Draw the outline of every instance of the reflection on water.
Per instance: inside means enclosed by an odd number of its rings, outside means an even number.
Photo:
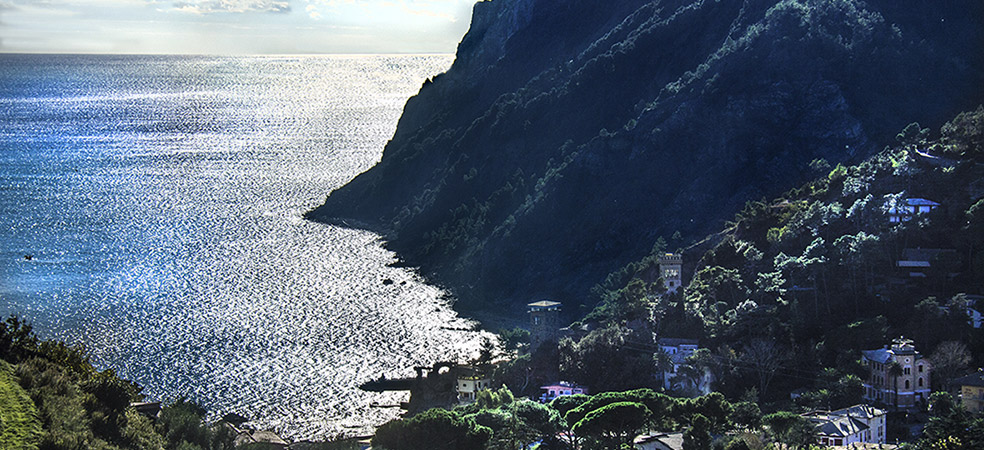
[[[382,373],[410,375],[412,366],[472,354],[482,334],[448,330],[471,325],[451,311],[440,290],[422,283],[411,271],[386,266],[395,259],[372,233],[321,225],[301,219],[303,212],[318,205],[326,193],[376,163],[406,100],[426,78],[447,68],[449,56],[239,58],[0,55],[0,313],[26,316],[44,336],[85,343],[97,363],[141,383],[150,397],[166,399],[187,396],[218,412],[237,412],[295,438],[326,436],[384,420],[397,412],[370,408],[371,402],[392,403],[404,398],[399,394],[368,394],[355,389],[359,383]]]

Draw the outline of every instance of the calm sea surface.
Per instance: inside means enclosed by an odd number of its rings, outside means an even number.
[[[43,336],[86,345],[98,367],[111,368],[144,386],[148,397],[165,400],[185,396],[219,413],[236,412],[296,439],[357,432],[394,416],[397,410],[371,407],[371,403],[391,404],[405,398],[400,394],[369,394],[355,386],[380,374],[410,375],[412,366],[472,354],[482,334],[452,330],[471,326],[450,309],[440,290],[422,283],[411,271],[386,266],[395,259],[374,234],[304,221],[301,214],[319,204],[327,193],[373,165],[393,132],[404,103],[426,79],[448,68],[451,56],[293,57],[209,57],[0,55],[0,314],[16,313],[30,320]]]

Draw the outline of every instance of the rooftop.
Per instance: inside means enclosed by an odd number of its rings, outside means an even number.
[[[683,433],[656,433],[654,434],[645,434],[637,436],[634,440],[635,445],[642,445],[656,441],[658,441],[668,448],[675,450],[683,450]]]
[[[673,347],[683,345],[690,345],[697,346],[699,341],[695,339],[679,338],[658,338],[658,344],[662,346],[669,346]]]
[[[528,304],[531,309],[547,309],[560,307],[563,303],[547,300],[543,300]]]
[[[910,206],[940,206],[940,203],[930,200],[923,198],[907,198],[906,203]]]
[[[869,428],[865,423],[852,417],[842,416],[819,412],[813,412],[803,416],[815,424],[817,435],[840,437],[844,437],[852,435]]]
[[[860,418],[869,419],[887,414],[887,411],[879,409],[867,404],[860,404],[830,412],[831,415],[844,416],[848,416],[856,418]]]
[[[954,385],[967,386],[984,387],[984,372],[982,369],[978,369],[978,371],[972,374],[961,377],[953,380]]]
[[[573,383],[565,381],[560,381],[540,387],[540,389],[547,389],[556,387],[567,388],[584,388],[583,386]]]

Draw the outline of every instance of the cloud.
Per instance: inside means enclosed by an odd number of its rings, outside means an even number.
[[[197,14],[205,14],[225,12],[232,13],[261,12],[278,13],[286,13],[292,10],[287,0],[188,0],[174,3],[174,11]]]
[[[309,17],[315,20],[320,20],[322,17],[321,13],[319,12],[317,7],[314,5],[310,4],[306,6],[305,11],[308,13]]]
[[[320,19],[324,11],[338,12],[343,8],[359,8],[368,14],[376,13],[410,15],[438,19],[454,23],[458,21],[461,14],[466,14],[470,12],[470,6],[476,0],[305,0],[308,5],[306,9],[309,16],[315,19]],[[460,7],[465,4],[465,8]]]

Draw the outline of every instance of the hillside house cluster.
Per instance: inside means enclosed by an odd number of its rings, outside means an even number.
[[[924,404],[928,399],[930,392],[930,381],[931,363],[915,349],[912,341],[900,337],[894,340],[891,346],[886,346],[880,349],[862,351],[862,364],[869,368],[870,374],[863,384],[865,400],[891,405],[904,409],[910,409]]]

